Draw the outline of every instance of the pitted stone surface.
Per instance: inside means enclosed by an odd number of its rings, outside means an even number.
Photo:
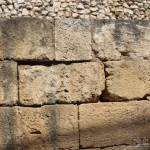
[[[15,131],[16,123],[15,114],[14,107],[1,107],[0,110],[0,148],[1,150],[12,149],[16,149],[15,145],[16,145],[15,141],[16,140],[14,139],[18,137],[15,137],[14,129]]]
[[[150,59],[150,48],[149,50],[150,44],[150,25],[149,21],[139,21],[135,20],[125,21],[99,20],[95,20],[92,27],[93,49],[97,57],[102,60],[111,60],[130,59],[130,60],[137,59]]]
[[[75,19],[63,19],[59,20],[56,20],[55,29],[55,33],[56,55],[56,60],[63,61],[83,60],[90,60],[92,59],[91,42],[91,24],[89,20]]]
[[[17,19],[5,20],[1,20],[0,23],[0,51],[1,51],[0,55],[0,59],[5,59],[26,60],[42,60],[44,61],[49,60],[53,60],[54,58],[54,35],[53,31],[54,21],[50,21],[46,20],[31,18],[15,18]]]
[[[104,150],[149,150],[149,148],[148,143],[144,145],[144,142],[142,146],[142,143],[140,146],[140,144],[136,146],[131,145],[127,146],[115,146],[102,149]],[[139,138],[139,140],[140,140],[140,139]]]
[[[20,98],[19,102],[22,104],[27,105],[35,105],[50,104],[58,102],[59,103],[73,103],[92,102],[96,102],[99,100],[101,93],[102,90],[104,90],[105,82],[105,80],[103,64],[99,62],[89,62],[85,63],[78,63],[67,65],[63,64],[51,66],[19,66],[19,92]]]
[[[17,72],[17,63],[12,61],[0,61],[0,105],[12,105],[17,103],[18,97],[18,89]]]
[[[143,99],[146,95],[150,95],[150,61],[148,60],[140,60],[142,61],[137,60],[135,61],[122,61],[106,62],[105,65],[106,77],[106,89],[104,93],[103,98],[107,101],[119,101],[124,100],[139,99]]]
[[[1,139],[0,142],[0,147],[2,150],[7,149],[14,149],[21,150],[19,149],[38,150],[47,150],[66,149],[70,149],[74,150],[78,149],[79,145],[78,143],[79,139],[78,140],[79,135],[78,130],[78,117],[77,106],[69,105],[68,106],[64,105],[60,105],[58,106],[44,106],[40,108],[15,107],[9,108],[1,108],[0,111],[0,134]]]
[[[134,144],[132,141],[133,138],[149,138],[150,136],[150,128],[149,124],[150,120],[150,102],[148,101],[135,101],[133,102],[125,102],[119,103],[121,102],[107,103],[87,104],[83,104],[79,106],[79,115],[80,137],[80,144],[82,148],[93,147],[109,147],[107,146]],[[140,145],[140,141],[138,141],[139,143]]]

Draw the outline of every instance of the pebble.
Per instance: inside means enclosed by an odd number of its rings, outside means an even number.
[[[28,16],[29,15],[29,11],[25,8],[23,8],[22,13],[23,16]]]
[[[17,0],[17,3],[20,4],[25,2],[25,0]]]

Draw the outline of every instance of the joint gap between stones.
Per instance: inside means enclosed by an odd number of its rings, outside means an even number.
[[[79,139],[79,149],[80,147],[80,142],[81,144],[80,137],[80,118],[79,105],[77,106],[78,110],[78,127]]]
[[[78,106],[75,104],[50,104],[36,105],[23,105],[19,103],[18,105],[0,105],[0,107],[16,107],[16,106],[20,107],[33,108],[40,108],[46,106],[56,106],[61,105],[59,106],[64,105],[74,105]]]
[[[18,91],[18,98],[16,104],[17,106],[19,103],[20,98],[19,91],[19,73],[18,62],[17,65],[17,79]]]
[[[122,146],[133,146],[130,144],[117,144],[119,145],[114,145],[110,146],[98,147],[102,149],[109,148],[117,147]]]
[[[100,96],[100,102],[105,102],[103,95],[104,97],[104,95],[107,91],[107,87],[106,80],[107,76],[106,71],[106,67],[104,63],[103,62],[104,67],[104,71],[105,79],[105,87]]]
[[[54,20],[54,24],[53,33],[54,40],[53,38],[54,46],[54,58],[56,58],[56,36],[55,38],[56,32],[56,20]]]
[[[79,61],[17,61],[18,63],[18,65],[24,65],[37,66],[35,65],[49,66],[62,64],[69,65],[75,63],[80,63],[93,62],[90,60],[83,60]]]

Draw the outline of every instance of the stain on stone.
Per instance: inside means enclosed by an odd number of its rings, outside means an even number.
[[[8,107],[10,108],[5,108],[5,117],[4,117],[5,119],[3,120],[6,125],[6,128],[8,129],[4,130],[3,129],[4,135],[6,139],[5,138],[6,143],[4,147],[6,147],[3,149],[8,150],[16,150],[17,148],[17,144],[15,138],[16,140],[15,134],[16,130],[15,132],[16,128],[15,130],[16,126],[16,120],[15,107]]]
[[[12,19],[10,20],[6,20],[2,22],[1,23],[1,35],[2,45],[4,45],[3,53],[5,59],[6,58],[11,59],[16,57],[15,50],[15,48],[18,43],[18,41],[23,41],[26,35],[26,29],[21,26],[25,26],[24,23],[25,25],[24,19]]]
[[[8,105],[7,104],[11,105],[14,104],[14,99],[15,99],[12,95],[12,86],[9,85],[12,84],[17,86],[17,64],[15,62],[11,61],[12,62],[7,61],[3,61],[0,69],[1,73],[0,78],[2,81],[3,86],[4,90],[4,102],[1,103]],[[14,95],[16,94],[14,93],[13,93]],[[14,86],[13,88],[15,88]]]
[[[118,45],[122,44],[122,35],[124,34],[122,30],[123,27],[125,27],[125,28],[128,32],[128,34],[132,34],[133,38],[134,36],[134,41],[137,42],[139,42],[140,38],[143,36],[143,32],[138,28],[138,25],[142,26],[147,27],[149,26],[149,22],[147,21],[131,20],[124,21],[122,20],[119,20],[115,21],[115,29],[114,34],[115,32],[114,37],[114,39],[116,43],[116,45]]]
[[[43,47],[47,47],[47,42],[48,44],[47,39],[49,37],[43,37],[40,41],[41,46]]]
[[[49,131],[51,141],[53,148],[53,150],[57,150],[58,148],[58,144],[57,146],[58,141],[57,128],[58,130],[57,123],[57,113],[56,112],[58,108],[57,106],[52,106],[54,107],[49,107],[50,109],[51,118],[50,123],[50,128],[52,128],[52,132],[51,130],[49,130],[50,132]]]

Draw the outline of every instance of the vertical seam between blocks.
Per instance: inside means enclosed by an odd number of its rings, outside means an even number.
[[[80,150],[81,141],[80,136],[80,114],[79,109],[80,105],[76,106],[78,107],[78,128],[79,140],[79,146],[78,144]]]

